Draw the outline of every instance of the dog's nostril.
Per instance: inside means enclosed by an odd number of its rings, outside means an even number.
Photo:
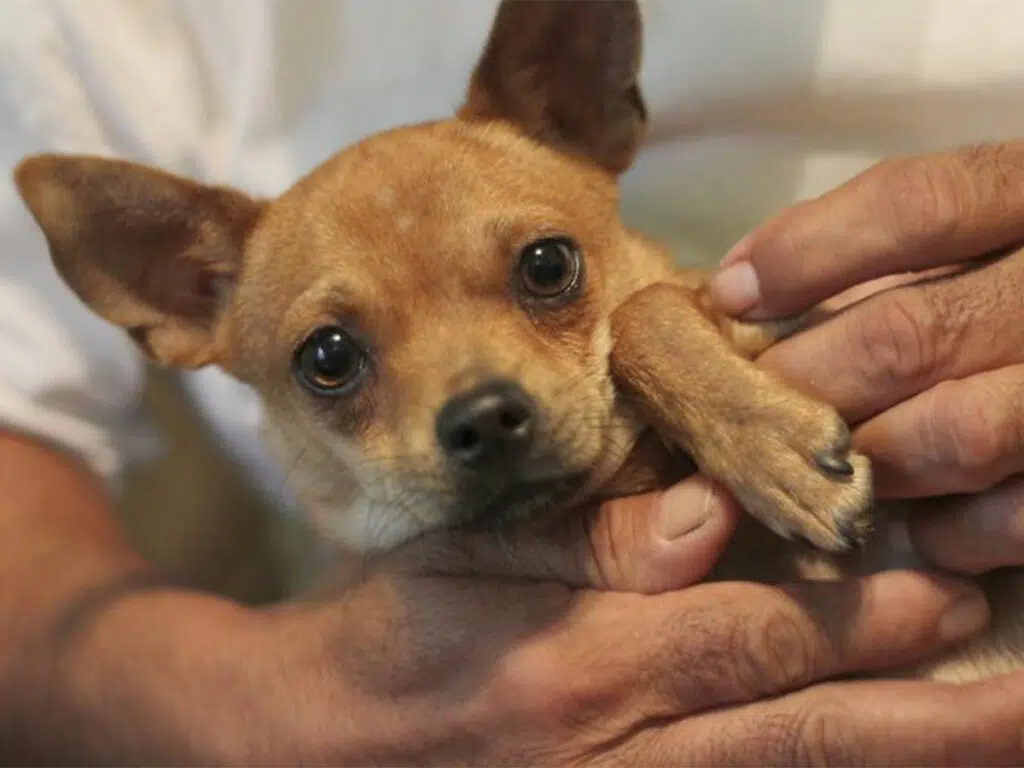
[[[508,408],[503,410],[499,414],[499,423],[506,431],[513,432],[523,427],[529,419],[529,413],[524,409]]]
[[[454,450],[463,453],[471,452],[479,447],[481,440],[479,432],[473,428],[467,427],[455,431],[450,442],[450,447]]]
[[[439,413],[436,426],[438,439],[442,449],[449,457],[468,469],[478,470],[496,466],[512,466],[528,454],[534,438],[534,405],[530,396],[517,385],[511,382],[495,381],[455,397]]]

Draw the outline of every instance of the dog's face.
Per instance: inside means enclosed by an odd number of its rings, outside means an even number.
[[[346,542],[383,545],[437,525],[485,522],[565,499],[582,487],[605,450],[613,398],[607,363],[611,340],[603,286],[607,267],[623,250],[614,185],[607,176],[525,138],[500,123],[475,124],[455,120],[378,135],[336,157],[269,207],[251,241],[230,317],[227,346],[235,354],[233,369],[265,394],[269,433],[305,500]],[[362,499],[340,519],[337,499],[355,496]]]
[[[18,186],[47,236],[55,262],[70,286],[102,316],[125,327],[150,355],[165,363],[191,367],[214,363],[258,389],[266,404],[266,432],[299,496],[328,534],[344,545],[363,550],[391,546],[434,527],[493,523],[567,501],[620,463],[630,445],[609,375],[610,313],[628,285],[630,237],[619,221],[616,176],[632,161],[645,118],[636,82],[639,57],[639,15],[634,2],[507,2],[503,4],[462,110],[454,119],[380,133],[336,155],[275,201],[254,201],[238,192],[202,186],[132,164],[92,158],[40,157],[24,162],[18,172]]]

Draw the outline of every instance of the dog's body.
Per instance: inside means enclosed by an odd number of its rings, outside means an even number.
[[[717,575],[769,581],[799,575],[830,578],[891,565],[885,539],[873,538],[858,553],[830,556],[865,543],[871,511],[869,462],[850,450],[848,432],[835,410],[795,390],[750,362],[786,328],[740,324],[714,314],[704,292],[705,276],[676,268],[667,250],[620,224],[616,177],[632,163],[647,118],[637,84],[640,53],[640,13],[633,2],[509,2],[505,2],[457,118],[380,133],[336,155],[275,201],[256,201],[237,191],[204,186],[133,164],[96,158],[41,156],[23,161],[16,174],[20,191],[46,235],[55,264],[70,287],[100,315],[125,328],[147,353],[164,364],[195,367],[214,363],[261,391],[267,440],[287,467],[294,489],[328,540],[349,551],[386,549],[432,529],[536,515],[545,509],[663,487],[688,471],[679,448],[705,473],[723,483],[774,536],[752,520],[739,534]],[[922,674],[969,678],[1016,664],[1024,651],[1017,574],[993,577],[998,623],[982,643]],[[794,536],[813,542],[819,553],[787,540]]]

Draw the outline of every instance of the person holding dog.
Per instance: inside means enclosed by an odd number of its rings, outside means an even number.
[[[988,615],[979,591],[954,577],[898,571],[843,584],[698,584],[728,540],[741,510],[722,491],[698,477],[659,494],[607,503],[558,541],[521,539],[514,554],[445,548],[443,562],[422,545],[394,554],[336,602],[253,608],[168,583],[136,553],[115,522],[110,485],[133,450],[139,362],[60,290],[12,189],[6,186],[0,209],[0,571],[0,755],[5,762],[433,764],[818,764],[822,763],[1017,764],[1024,760],[1024,698],[1015,675],[962,687],[920,682],[828,680],[911,662],[981,630]],[[762,362],[839,404],[879,467],[883,495],[972,494],[969,504],[912,519],[905,540],[926,561],[961,574],[1024,563],[1015,503],[1021,417],[1014,403],[1013,282],[1023,275],[1015,256],[988,256],[1018,242],[1021,217],[1014,207],[1019,147],[1011,142],[967,151],[886,161],[833,192],[773,218],[734,249],[715,281],[717,301],[738,315],[783,317],[830,299],[848,309],[768,351]],[[305,156],[340,143],[327,126],[356,135],[420,110],[424,81],[407,34],[393,47],[383,4],[316,4],[300,35],[273,2],[56,3],[27,0],[7,7],[21,21],[3,33],[5,85],[0,140],[6,167],[40,145],[116,151],[270,190]],[[769,80],[790,70],[757,61],[758,47],[724,44],[738,28],[763,39],[766,24],[834,30],[835,21],[783,10],[764,20],[751,5],[735,16],[672,0],[647,9],[676,35],[698,16],[719,34],[718,47],[753,57],[749,67]],[[391,14],[436,32],[437,45],[418,52],[453,71],[461,67],[450,30],[486,23],[492,8],[474,1]],[[865,28],[871,28],[871,3],[846,37],[810,57],[856,77]],[[712,136],[743,126],[767,132],[764,104],[739,87],[748,109],[703,112]],[[240,410],[216,407],[218,382],[198,378],[194,390],[210,418],[241,421]],[[893,273],[933,269],[941,279],[861,284]],[[814,103],[780,110],[815,124]],[[907,44],[920,21],[898,10]],[[955,11],[937,9],[933,28],[948,29]],[[654,72],[678,74],[680,62],[667,55]],[[929,74],[906,61],[924,92]],[[325,33],[355,29],[338,47]],[[513,579],[472,578],[489,568]],[[984,72],[986,58],[961,57]]]

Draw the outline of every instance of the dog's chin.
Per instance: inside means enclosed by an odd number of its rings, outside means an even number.
[[[571,507],[573,502],[588,483],[589,473],[577,473],[549,479],[511,483],[486,498],[467,499],[462,508],[473,510],[450,525],[452,529],[470,531],[495,531],[504,529],[516,524],[533,521],[544,515],[556,515]]]

